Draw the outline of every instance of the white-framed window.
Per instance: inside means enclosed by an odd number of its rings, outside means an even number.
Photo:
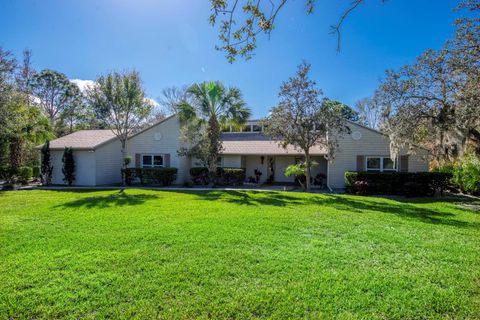
[[[224,166],[223,157],[221,156],[220,155],[217,159],[217,167],[218,167],[222,168]]]
[[[147,168],[164,167],[164,159],[163,155],[145,154],[143,154],[142,157],[142,166],[143,168]]]
[[[366,171],[375,171],[382,172],[397,171],[397,161],[394,160],[389,157],[371,156],[367,156],[366,159]]]

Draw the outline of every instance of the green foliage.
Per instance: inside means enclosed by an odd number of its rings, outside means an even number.
[[[46,69],[33,76],[29,84],[33,95],[40,99],[40,106],[42,110],[49,119],[52,127],[55,125],[55,121],[65,112],[71,114],[81,100],[81,94],[77,85],[71,82],[65,74],[52,70]]]
[[[241,185],[245,181],[246,175],[246,170],[243,168],[218,168],[215,177],[214,177],[216,184],[223,186],[230,186]],[[198,185],[208,185],[212,179],[210,175],[207,167],[193,167],[190,169],[190,173],[191,179],[193,184]]]
[[[359,122],[360,118],[360,117],[359,113],[347,105],[339,101],[333,100],[329,100],[325,103],[331,108],[341,115],[344,119],[355,122]]]
[[[51,163],[51,156],[49,144],[49,143],[48,139],[45,144],[42,146],[41,153],[41,179],[43,184],[48,185],[51,183],[53,171],[53,167]]]
[[[25,166],[21,166],[23,167],[19,167],[18,172],[18,181],[23,184],[27,184],[31,179],[33,175],[33,171],[31,167]]]
[[[449,185],[449,181],[452,176],[450,173],[440,172],[417,172],[413,173],[399,172],[345,172],[345,188],[348,193],[365,194],[399,195],[418,196],[432,196],[437,191],[443,192]]]
[[[243,168],[219,168],[219,180],[218,178],[217,183],[218,185],[227,186],[233,186],[242,185],[245,180],[246,176],[246,170]]]
[[[128,167],[128,166],[132,161],[132,157],[130,156],[126,156],[125,158],[124,156],[123,163],[124,167]]]
[[[135,180],[139,179],[141,184],[154,185],[158,185],[169,186],[176,180],[177,176],[178,168],[127,168],[122,170],[122,177],[126,184],[131,185]]]
[[[451,182],[454,188],[458,189],[465,193],[474,194],[480,194],[480,159],[473,154],[465,157],[457,161],[445,164],[435,169],[440,172],[446,172],[452,174]]]
[[[75,179],[75,163],[73,155],[73,149],[68,147],[66,147],[63,154],[62,161],[63,165],[62,169],[62,173],[64,174],[63,182],[64,180],[70,187]]]
[[[301,164],[293,164],[295,165],[290,165],[286,168],[284,173],[286,177],[292,176],[298,176],[305,175],[305,166]]]
[[[250,115],[250,109],[246,106],[239,88],[227,88],[219,82],[204,82],[192,85],[188,90],[189,99],[180,102],[178,106],[179,117],[182,124],[182,134],[181,139],[190,147],[179,149],[179,155],[193,157],[201,161],[203,165],[208,166],[211,177],[215,176],[217,168],[217,160],[222,149],[222,145],[220,140],[222,127],[230,125],[236,126],[245,124]]]
[[[32,177],[35,178],[39,178],[41,176],[40,171],[40,166],[33,166],[32,169]]]
[[[477,319],[480,312],[478,300],[480,215],[450,199],[409,199],[292,192],[226,191],[168,191],[127,189],[122,191],[109,190],[2,192],[0,196],[0,312],[0,319],[43,319],[80,318],[117,319],[121,318],[156,319],[394,319]]]

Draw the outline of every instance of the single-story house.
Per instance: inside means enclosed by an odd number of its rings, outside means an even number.
[[[398,159],[390,159],[389,145],[390,141],[388,137],[380,132],[349,121],[350,133],[343,136],[339,141],[339,146],[334,159],[326,160],[327,151],[321,147],[315,147],[310,150],[313,158],[318,164],[312,170],[312,177],[322,174],[326,177],[326,185],[330,188],[344,188],[344,172],[349,171],[390,171],[413,172],[428,171],[427,149],[417,148],[414,153],[401,152]],[[121,183],[121,173],[122,159],[120,142],[111,130],[82,130],[49,142],[52,151],[53,177],[53,184],[64,184],[62,170],[62,154],[65,147],[73,147],[76,167],[76,176],[75,185],[94,186]],[[262,173],[260,182],[264,182],[271,176],[276,183],[290,183],[294,181],[294,177],[285,177],[284,172],[286,167],[302,159],[302,152],[290,146],[283,148],[279,143],[264,135],[258,121],[252,120],[239,132],[230,131],[222,133],[223,150],[219,162],[220,167],[245,168],[247,177],[254,176],[254,171],[258,170]],[[179,156],[177,152],[182,146],[180,138],[180,123],[178,117],[173,115],[131,136],[127,144],[127,152],[133,160],[130,167],[174,167],[178,169],[175,185],[190,180],[189,169],[199,165],[195,159]]]

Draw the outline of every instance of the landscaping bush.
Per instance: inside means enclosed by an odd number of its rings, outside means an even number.
[[[450,180],[450,186],[452,189],[459,190],[465,193],[474,194],[480,194],[480,159],[473,155],[468,155],[462,159],[451,163],[445,164],[435,169],[438,172],[444,172],[449,173],[453,176]]]
[[[40,176],[40,168],[39,166],[36,166],[32,167],[32,177],[35,178],[39,178]]]
[[[176,179],[178,170],[177,168],[129,168],[125,169],[122,169],[122,177],[129,186],[135,179],[139,179],[141,184],[158,185],[168,186],[172,184]]]
[[[33,172],[32,168],[27,166],[23,166],[18,169],[18,182],[20,182],[22,184],[27,184],[30,180],[32,178]]]
[[[243,168],[220,168],[218,183],[219,185],[228,186],[232,186],[241,185],[245,181],[246,175],[246,170]]]
[[[207,167],[192,167],[190,170],[190,174],[192,181],[193,185],[207,185],[210,183],[210,179],[208,169]]]
[[[414,173],[392,172],[345,172],[345,188],[347,192],[357,194],[377,194],[396,195],[419,196],[431,196],[437,191],[443,192],[448,186],[452,174],[444,172],[420,172]]]
[[[217,168],[217,171],[215,179],[216,184],[223,186],[230,186],[241,185],[245,180],[246,174],[246,170],[243,168]],[[211,182],[211,178],[208,171],[208,168],[204,167],[194,167],[190,169],[190,174],[193,185],[207,185]]]
[[[5,180],[7,179],[9,175],[10,169],[8,166],[0,166],[0,178],[1,180]]]

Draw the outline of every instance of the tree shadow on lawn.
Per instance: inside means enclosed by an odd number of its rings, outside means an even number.
[[[386,214],[390,214],[409,219],[415,219],[424,223],[445,225],[463,228],[475,228],[480,229],[480,223],[474,222],[470,222],[456,219],[455,209],[450,209],[446,208],[435,210],[423,207],[419,205],[439,202],[444,203],[455,203],[455,201],[445,199],[431,198],[417,198],[413,199],[401,198],[388,198],[334,195],[327,194],[303,196],[299,194],[275,192],[243,191],[203,191],[199,192],[187,191],[178,191],[178,192],[197,195],[200,200],[219,201],[250,206],[260,206],[293,207],[304,205],[315,205],[320,207],[328,207],[343,211],[354,212],[361,214],[369,212],[376,212]]]
[[[100,209],[113,207],[124,206],[130,206],[141,205],[150,200],[158,199],[160,197],[158,195],[150,194],[127,194],[123,189],[118,192],[106,195],[82,198],[57,205],[56,208],[100,208]],[[91,193],[91,189],[90,191],[77,191],[80,193],[88,192]],[[65,192],[63,191],[57,191],[60,192]],[[71,190],[67,192],[72,192]]]

